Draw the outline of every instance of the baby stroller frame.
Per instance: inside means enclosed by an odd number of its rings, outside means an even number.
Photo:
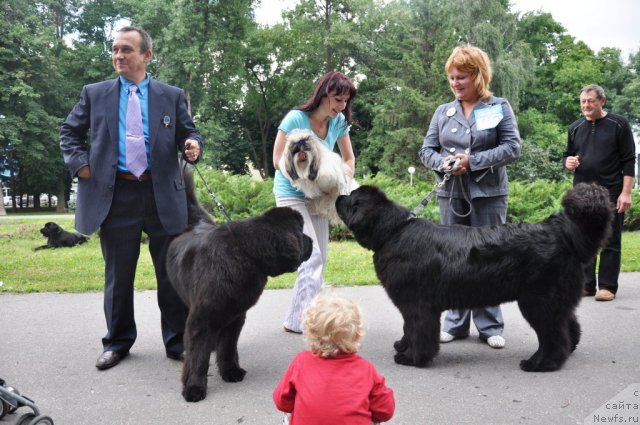
[[[0,377],[0,421],[8,414],[12,414],[19,408],[25,406],[31,408],[34,412],[23,413],[18,419],[15,425],[54,425],[53,421],[49,416],[41,415],[34,401],[25,396],[20,394],[18,390],[5,384],[4,380]]]

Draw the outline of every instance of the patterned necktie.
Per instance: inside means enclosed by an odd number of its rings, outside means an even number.
[[[132,84],[129,88],[129,92],[126,119],[126,161],[129,172],[138,177],[146,171],[147,167],[147,160],[144,133],[139,99],[137,95],[138,87]]]

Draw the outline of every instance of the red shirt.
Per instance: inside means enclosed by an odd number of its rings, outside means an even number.
[[[345,354],[327,358],[314,355],[311,351],[305,351],[298,354],[291,363],[273,393],[274,402],[278,410],[292,414],[290,424],[317,425],[343,424],[356,425],[369,425],[373,422],[387,422],[392,416],[395,409],[395,401],[393,391],[385,385],[385,378],[379,374],[370,362],[356,354]]]

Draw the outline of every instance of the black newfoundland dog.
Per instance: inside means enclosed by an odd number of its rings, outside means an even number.
[[[40,233],[47,238],[47,244],[34,248],[34,250],[38,250],[63,247],[72,247],[87,242],[88,238],[81,234],[76,232],[70,232],[66,231],[56,223],[52,222],[48,222],[40,229]]]
[[[218,369],[223,380],[229,382],[241,382],[247,372],[239,366],[237,344],[249,308],[256,304],[267,282],[267,277],[295,271],[301,263],[308,259],[312,250],[312,239],[303,233],[303,218],[297,211],[286,207],[273,208],[260,216],[217,225],[197,201],[192,174],[185,169],[184,177],[187,193],[190,229],[172,241],[167,253],[167,269],[170,280],[181,298],[189,309],[185,332],[185,359],[182,376],[183,389],[182,394],[188,402],[195,402],[206,398],[207,376],[211,352],[215,350]]]
[[[581,333],[575,310],[581,299],[585,263],[595,255],[609,233],[612,211],[607,190],[597,185],[579,184],[565,195],[562,202],[564,212],[553,215],[540,224],[523,223],[481,227],[445,226],[414,217],[410,211],[390,201],[380,189],[370,186],[360,187],[347,196],[340,196],[336,202],[337,212],[362,246],[375,252],[373,258],[377,275],[390,298],[402,314],[404,322],[404,336],[393,345],[396,350],[395,363],[424,367],[438,354],[441,311],[453,308],[475,308],[516,300],[524,317],[536,332],[540,348],[527,360],[521,361],[520,366],[523,371],[553,371],[559,369],[579,343]]]

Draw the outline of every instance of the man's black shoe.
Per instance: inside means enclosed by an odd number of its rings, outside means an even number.
[[[100,370],[105,370],[115,366],[125,357],[128,355],[128,352],[124,353],[120,353],[113,351],[106,351],[101,354],[96,363],[96,368]]]

